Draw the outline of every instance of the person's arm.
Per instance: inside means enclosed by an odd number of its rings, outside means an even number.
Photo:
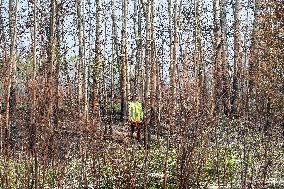
[[[129,106],[129,119],[132,123],[133,121],[133,105],[130,101]]]
[[[140,121],[142,121],[144,117],[144,115],[142,105],[143,104],[139,103],[139,108],[140,116],[139,114],[140,118]]]

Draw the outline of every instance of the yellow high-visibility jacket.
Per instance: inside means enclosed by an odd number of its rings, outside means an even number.
[[[141,122],[143,119],[144,114],[143,113],[142,104],[140,102],[136,101],[137,102],[129,102],[129,120],[133,122]]]

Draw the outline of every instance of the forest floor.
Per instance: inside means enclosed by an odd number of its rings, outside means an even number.
[[[161,124],[160,136],[158,138],[154,128],[149,129],[151,133],[150,148],[145,148],[144,145],[131,138],[128,124],[117,123],[111,125],[113,130],[112,135],[105,135],[105,128],[110,129],[109,124],[104,123],[94,129],[89,126],[84,127],[84,124],[73,119],[69,119],[59,122],[58,127],[53,129],[54,135],[50,137],[48,128],[43,125],[37,127],[37,135],[33,153],[29,150],[31,143],[34,139],[31,134],[30,126],[24,112],[13,122],[11,129],[12,139],[11,156],[5,157],[1,152],[0,161],[0,172],[1,179],[0,188],[39,188],[176,188],[232,188],[241,188],[245,179],[246,188],[270,188],[277,189],[284,188],[284,144],[281,129],[276,126],[266,133],[257,127],[252,127],[249,122],[243,122],[239,120],[228,120],[223,118],[215,121],[202,119],[189,120],[186,127],[175,128],[175,133],[169,134],[165,125]]]

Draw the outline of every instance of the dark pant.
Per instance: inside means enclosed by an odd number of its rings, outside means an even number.
[[[132,121],[130,125],[131,129],[131,136],[133,139],[133,134],[135,131],[136,129],[137,131],[137,140],[140,141],[141,139],[141,129],[142,123],[133,122]]]

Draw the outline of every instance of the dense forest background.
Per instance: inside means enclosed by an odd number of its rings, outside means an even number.
[[[0,0],[0,124],[1,128],[0,188],[187,188],[282,188],[284,183],[284,59],[284,0],[120,0]],[[137,94],[143,105],[145,116],[143,126],[143,145],[129,138],[128,103],[133,94]]]

